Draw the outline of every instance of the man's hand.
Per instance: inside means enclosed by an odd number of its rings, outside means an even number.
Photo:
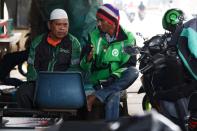
[[[88,95],[87,98],[87,108],[90,113],[92,111],[92,107],[96,99],[96,96],[92,95]]]
[[[88,62],[92,60],[93,56],[93,47],[91,47],[91,50],[87,56],[87,60]]]
[[[108,79],[104,81],[100,81],[100,83],[103,87],[107,87],[113,83],[117,78],[117,76],[113,75],[111,75]]]
[[[84,56],[88,57],[86,58],[88,62],[92,59],[93,55],[93,45],[88,43],[88,44],[85,45],[82,49],[81,55],[80,58],[81,60]]]

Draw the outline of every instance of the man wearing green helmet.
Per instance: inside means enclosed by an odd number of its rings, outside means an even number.
[[[167,117],[180,126],[184,131],[185,127],[185,121],[187,116],[189,115],[188,108],[189,97],[193,91],[196,84],[195,80],[190,76],[184,65],[184,64],[188,66],[194,67],[195,64],[194,59],[192,60],[191,55],[187,57],[188,52],[187,42],[190,43],[190,46],[195,43],[196,43],[197,40],[194,34],[196,34],[194,30],[196,30],[196,24],[195,20],[191,20],[187,22],[184,23],[185,18],[185,14],[182,10],[175,8],[173,8],[166,11],[162,19],[162,25],[164,29],[168,31],[168,32],[161,36],[167,41],[168,48],[173,48],[176,54],[176,59],[179,60],[181,65],[184,70],[185,75],[179,76],[184,80],[182,84],[176,84],[169,89],[172,90],[173,96],[173,97],[177,96],[178,98],[175,100],[167,101],[169,100],[160,100],[160,110],[163,115]],[[175,61],[172,61],[171,64],[174,64],[176,68],[178,68],[178,64],[172,63]],[[191,64],[185,61],[187,61],[187,60],[194,63]],[[195,47],[194,45],[192,49],[196,52]],[[189,70],[191,74],[194,74],[191,70]],[[175,79],[175,83],[179,81]],[[189,59],[185,60],[185,58]],[[191,53],[192,55],[192,50]],[[171,75],[173,74],[168,74]],[[167,99],[169,98],[164,98]]]
[[[184,12],[179,9],[173,8],[168,10],[164,13],[162,20],[162,24],[163,28],[167,31],[165,33],[161,35],[157,35],[158,37],[153,36],[150,40],[154,38],[156,38],[152,42],[158,45],[156,46],[160,48],[152,55],[157,56],[157,54],[161,55],[162,54],[165,59],[163,63],[160,63],[160,65],[164,64],[166,66],[162,70],[158,70],[154,72],[155,77],[151,82],[157,90],[157,99],[159,107],[159,112],[166,117],[182,127],[184,130],[184,121],[186,117],[188,114],[187,103],[188,105],[188,98],[191,92],[190,83],[188,82],[187,73],[184,69],[183,65],[179,57],[177,52],[177,48],[176,44],[172,44],[172,41],[177,28],[178,29],[183,25],[184,17]]]

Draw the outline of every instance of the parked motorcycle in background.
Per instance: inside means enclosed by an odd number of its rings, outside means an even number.
[[[160,113],[181,127],[183,131],[187,131],[188,109],[188,98],[193,90],[193,80],[187,71],[184,67],[182,62],[177,53],[176,46],[170,45],[169,46],[169,42],[171,38],[171,34],[167,33],[163,35],[157,35],[148,40],[144,42],[144,46],[140,50],[140,56],[138,60],[139,62],[139,69],[142,75],[141,80],[142,86],[139,93],[145,92],[145,95],[143,99],[142,106],[144,110],[149,110],[152,108],[156,109]]]
[[[196,103],[197,97],[197,92],[195,92],[197,91],[193,92],[190,98],[190,99],[188,107],[190,114],[189,120],[188,121],[188,125],[189,131],[197,131],[197,101]]]
[[[140,20],[142,21],[145,17],[145,12],[146,8],[143,2],[144,1],[141,1],[138,7],[138,15]]]
[[[193,84],[193,80],[190,76],[188,72],[184,67],[182,62],[178,55],[177,51],[176,46],[169,45],[169,43],[171,36],[170,34],[163,34],[165,35],[151,37],[152,38],[144,43],[145,44],[141,51],[141,56],[139,60],[140,64],[139,68],[142,74],[142,84],[146,94],[144,101],[149,101],[145,99],[149,99],[149,100],[153,108],[157,109],[159,112],[180,126],[183,130],[187,130],[186,126],[188,115],[188,99],[191,93],[194,89]],[[148,105],[144,105],[145,108]],[[146,102],[142,103],[146,104]]]

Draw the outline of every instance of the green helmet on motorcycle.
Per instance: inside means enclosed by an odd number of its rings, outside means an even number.
[[[163,28],[171,32],[174,32],[177,26],[182,25],[183,23],[184,17],[184,13],[183,11],[179,9],[173,8],[174,9],[170,9],[166,11],[162,19],[162,24]]]

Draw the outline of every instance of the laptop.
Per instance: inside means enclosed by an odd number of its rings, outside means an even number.
[[[83,82],[81,73],[79,72],[39,72],[38,74],[38,78],[36,82],[36,88],[35,92],[34,101],[35,106],[39,108],[40,109],[78,109],[82,107],[86,104],[86,99]]]

